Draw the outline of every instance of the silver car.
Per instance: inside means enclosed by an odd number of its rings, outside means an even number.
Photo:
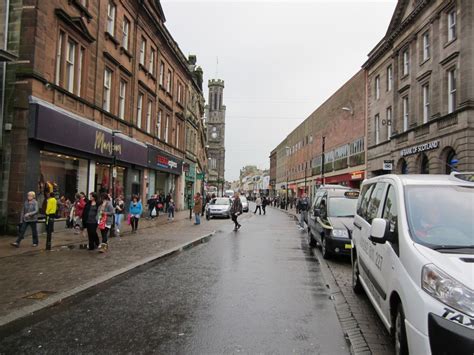
[[[244,196],[240,196],[241,204],[242,202],[243,212],[249,212],[249,204],[247,198]]]
[[[220,197],[211,200],[206,207],[206,219],[210,220],[209,219],[213,217],[219,217],[230,218],[231,216],[230,209],[231,211],[232,199],[225,197]]]

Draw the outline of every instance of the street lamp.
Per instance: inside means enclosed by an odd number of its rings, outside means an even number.
[[[323,187],[325,183],[325,181],[324,177],[325,171],[325,136],[323,136],[322,139],[322,160],[321,177],[321,181]]]
[[[352,116],[354,115],[354,111],[351,105],[347,106],[349,107],[344,107],[340,108],[344,111],[345,111],[349,112]]]
[[[112,204],[114,207],[114,214],[112,219],[112,223],[111,232],[110,230],[111,237],[115,237],[115,191],[116,187],[115,184],[115,180],[117,175],[116,166],[116,158],[115,139],[115,135],[119,133],[121,133],[121,131],[117,130],[112,130],[112,160],[113,158],[112,165]]]
[[[287,167],[287,176],[286,191],[286,195],[285,210],[288,210],[288,197],[289,199],[288,193],[289,185],[288,176],[289,178],[288,169],[288,165]],[[289,153],[287,152],[289,152],[291,148],[288,146],[285,147],[287,156],[288,158]],[[288,159],[287,157],[287,161],[288,163]]]

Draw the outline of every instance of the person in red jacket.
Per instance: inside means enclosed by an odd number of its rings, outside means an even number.
[[[79,196],[78,197],[74,205],[74,222],[75,234],[79,234],[81,229],[83,229],[82,220],[84,209],[86,205],[87,201],[84,193],[82,192],[77,195]]]

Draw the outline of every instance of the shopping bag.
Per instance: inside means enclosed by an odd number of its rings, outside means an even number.
[[[156,208],[153,208],[152,212],[151,210],[151,215],[152,217],[156,217],[157,215],[157,213]]]
[[[103,215],[100,221],[98,226],[100,230],[105,230],[106,227],[107,215]]]
[[[127,224],[130,225],[131,225],[131,216],[132,218],[131,214],[128,214],[127,219]]]

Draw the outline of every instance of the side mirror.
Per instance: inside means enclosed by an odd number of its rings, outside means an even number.
[[[319,209],[314,209],[314,216],[316,217],[320,217],[321,215],[321,210]]]
[[[382,244],[384,244],[387,240],[388,234],[389,236],[389,225],[385,219],[380,218],[377,218],[373,219],[372,224],[370,231],[370,235],[369,240],[375,243]]]

